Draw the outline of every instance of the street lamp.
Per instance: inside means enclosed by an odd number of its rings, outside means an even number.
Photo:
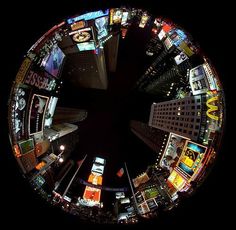
[[[59,147],[61,151],[64,151],[65,150],[65,146],[64,145],[60,145],[60,147]]]

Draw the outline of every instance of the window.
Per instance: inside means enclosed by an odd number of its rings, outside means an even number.
[[[200,123],[200,119],[198,117],[196,120],[197,123]]]
[[[188,132],[184,129],[183,132],[184,133]]]
[[[195,106],[191,106],[191,109],[195,109]]]
[[[188,131],[189,135],[192,135],[192,131]]]
[[[202,101],[199,99],[197,99],[197,102],[200,103]]]
[[[197,109],[200,109],[201,106],[199,105],[197,105]]]
[[[195,129],[199,129],[199,125],[197,125],[196,124]]]
[[[196,132],[194,132],[194,136],[197,136],[199,134]]]

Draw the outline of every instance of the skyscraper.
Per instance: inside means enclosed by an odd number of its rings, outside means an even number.
[[[131,120],[130,125],[131,131],[139,138],[149,147],[155,152],[158,153],[162,147],[164,145],[165,145],[166,140],[167,132],[166,132],[162,130],[151,127],[148,124],[140,122],[140,121]]]
[[[197,141],[199,136],[200,128],[201,124],[202,102],[202,97],[199,95],[196,96],[186,97],[182,99],[173,100],[157,103],[152,103],[151,110],[149,120],[149,126],[160,129],[167,132],[172,132],[192,139],[193,140]]]

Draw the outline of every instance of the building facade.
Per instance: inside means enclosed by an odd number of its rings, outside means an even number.
[[[201,123],[202,103],[202,99],[200,95],[195,96],[187,97],[181,99],[173,100],[157,103],[152,103],[151,110],[149,120],[149,126],[160,129],[167,132],[172,132],[189,138],[193,140],[197,141],[198,139]]]

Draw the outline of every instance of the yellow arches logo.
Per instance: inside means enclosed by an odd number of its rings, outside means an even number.
[[[214,96],[216,97],[213,97],[207,100],[206,104],[209,109],[208,109],[206,113],[208,117],[209,117],[214,120],[218,121],[219,119],[219,117],[215,115],[214,115],[211,113],[218,110],[218,106],[210,104],[213,103],[211,102],[218,101],[218,96]]]

